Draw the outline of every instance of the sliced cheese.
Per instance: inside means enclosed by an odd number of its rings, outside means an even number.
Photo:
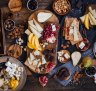
[[[29,29],[28,28],[25,32],[25,34],[30,35],[31,33]]]
[[[34,25],[33,20],[29,20],[31,21],[28,21],[28,24],[34,28],[34,29],[38,31],[36,26]]]
[[[77,52],[73,52],[71,56],[73,64],[75,67],[77,65],[81,58],[81,53],[76,51]]]
[[[40,34],[43,30],[43,29],[37,22],[33,17],[34,24],[36,25],[38,32],[40,32]]]
[[[49,18],[51,18],[53,14],[51,13],[41,12],[39,13],[38,13],[37,17],[38,21],[42,23],[42,22],[46,22]]]
[[[31,26],[29,26],[30,29],[39,39],[42,35],[38,32],[36,31],[38,30],[36,30]]]

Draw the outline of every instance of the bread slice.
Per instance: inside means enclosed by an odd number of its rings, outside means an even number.
[[[37,18],[40,23],[46,22],[49,18],[51,18],[53,14],[52,13],[40,12],[39,14],[38,12]]]
[[[71,56],[74,67],[75,66],[78,64],[81,58],[81,53],[77,51],[76,51],[74,52],[73,52]]]

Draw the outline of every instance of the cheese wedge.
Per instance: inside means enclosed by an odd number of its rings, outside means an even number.
[[[36,31],[32,26],[29,26],[30,29],[33,33],[35,35],[39,38],[42,36],[38,31],[37,33],[37,29]]]
[[[75,66],[77,65],[81,58],[81,53],[76,51],[74,52],[73,52],[71,56],[74,67]]]
[[[36,31],[37,29],[38,28],[34,25],[33,20],[29,20],[31,21],[28,21],[28,24],[34,28]]]
[[[41,33],[43,30],[43,29],[37,22],[33,17],[34,24],[35,24],[38,31],[39,32]]]
[[[46,22],[49,18],[51,18],[53,14],[51,13],[41,12],[39,13],[38,13],[37,17],[38,21],[42,23],[42,22]]]
[[[94,24],[95,26],[96,24],[96,20],[90,12],[89,15],[89,16]]]

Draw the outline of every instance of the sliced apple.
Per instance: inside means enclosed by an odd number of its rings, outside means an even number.
[[[33,20],[37,28],[38,32],[40,32],[40,34],[43,30],[43,29],[33,17]]]
[[[28,38],[28,40],[31,44],[32,43],[32,39],[34,35],[35,34],[31,33]]]
[[[85,27],[88,29],[89,29],[89,14],[86,14],[84,22]]]
[[[32,26],[29,26],[30,29],[34,34],[35,35],[39,38],[42,36],[38,31],[37,33],[37,29],[36,31]]]

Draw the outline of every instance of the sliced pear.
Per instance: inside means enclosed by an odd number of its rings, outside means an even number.
[[[37,29],[37,28],[33,22],[33,20],[29,20],[31,21],[28,21],[28,24],[34,28],[36,31]]]
[[[74,52],[73,52],[71,56],[74,67],[75,66],[77,65],[81,58],[81,53],[76,51]]]
[[[86,14],[84,22],[85,27],[88,29],[89,29],[89,14]]]
[[[31,33],[28,38],[28,40],[31,44],[32,43],[32,39],[34,35],[35,34]]]
[[[42,23],[42,22],[46,22],[49,18],[51,18],[53,14],[51,13],[43,12],[39,12],[41,13],[38,13],[37,17],[38,21]]]
[[[40,32],[40,34],[43,30],[43,29],[33,17],[33,20],[37,28],[38,32]]]
[[[37,33],[37,29],[36,31],[32,26],[29,26],[30,29],[34,34],[35,35],[39,38],[42,36],[38,31]]]

